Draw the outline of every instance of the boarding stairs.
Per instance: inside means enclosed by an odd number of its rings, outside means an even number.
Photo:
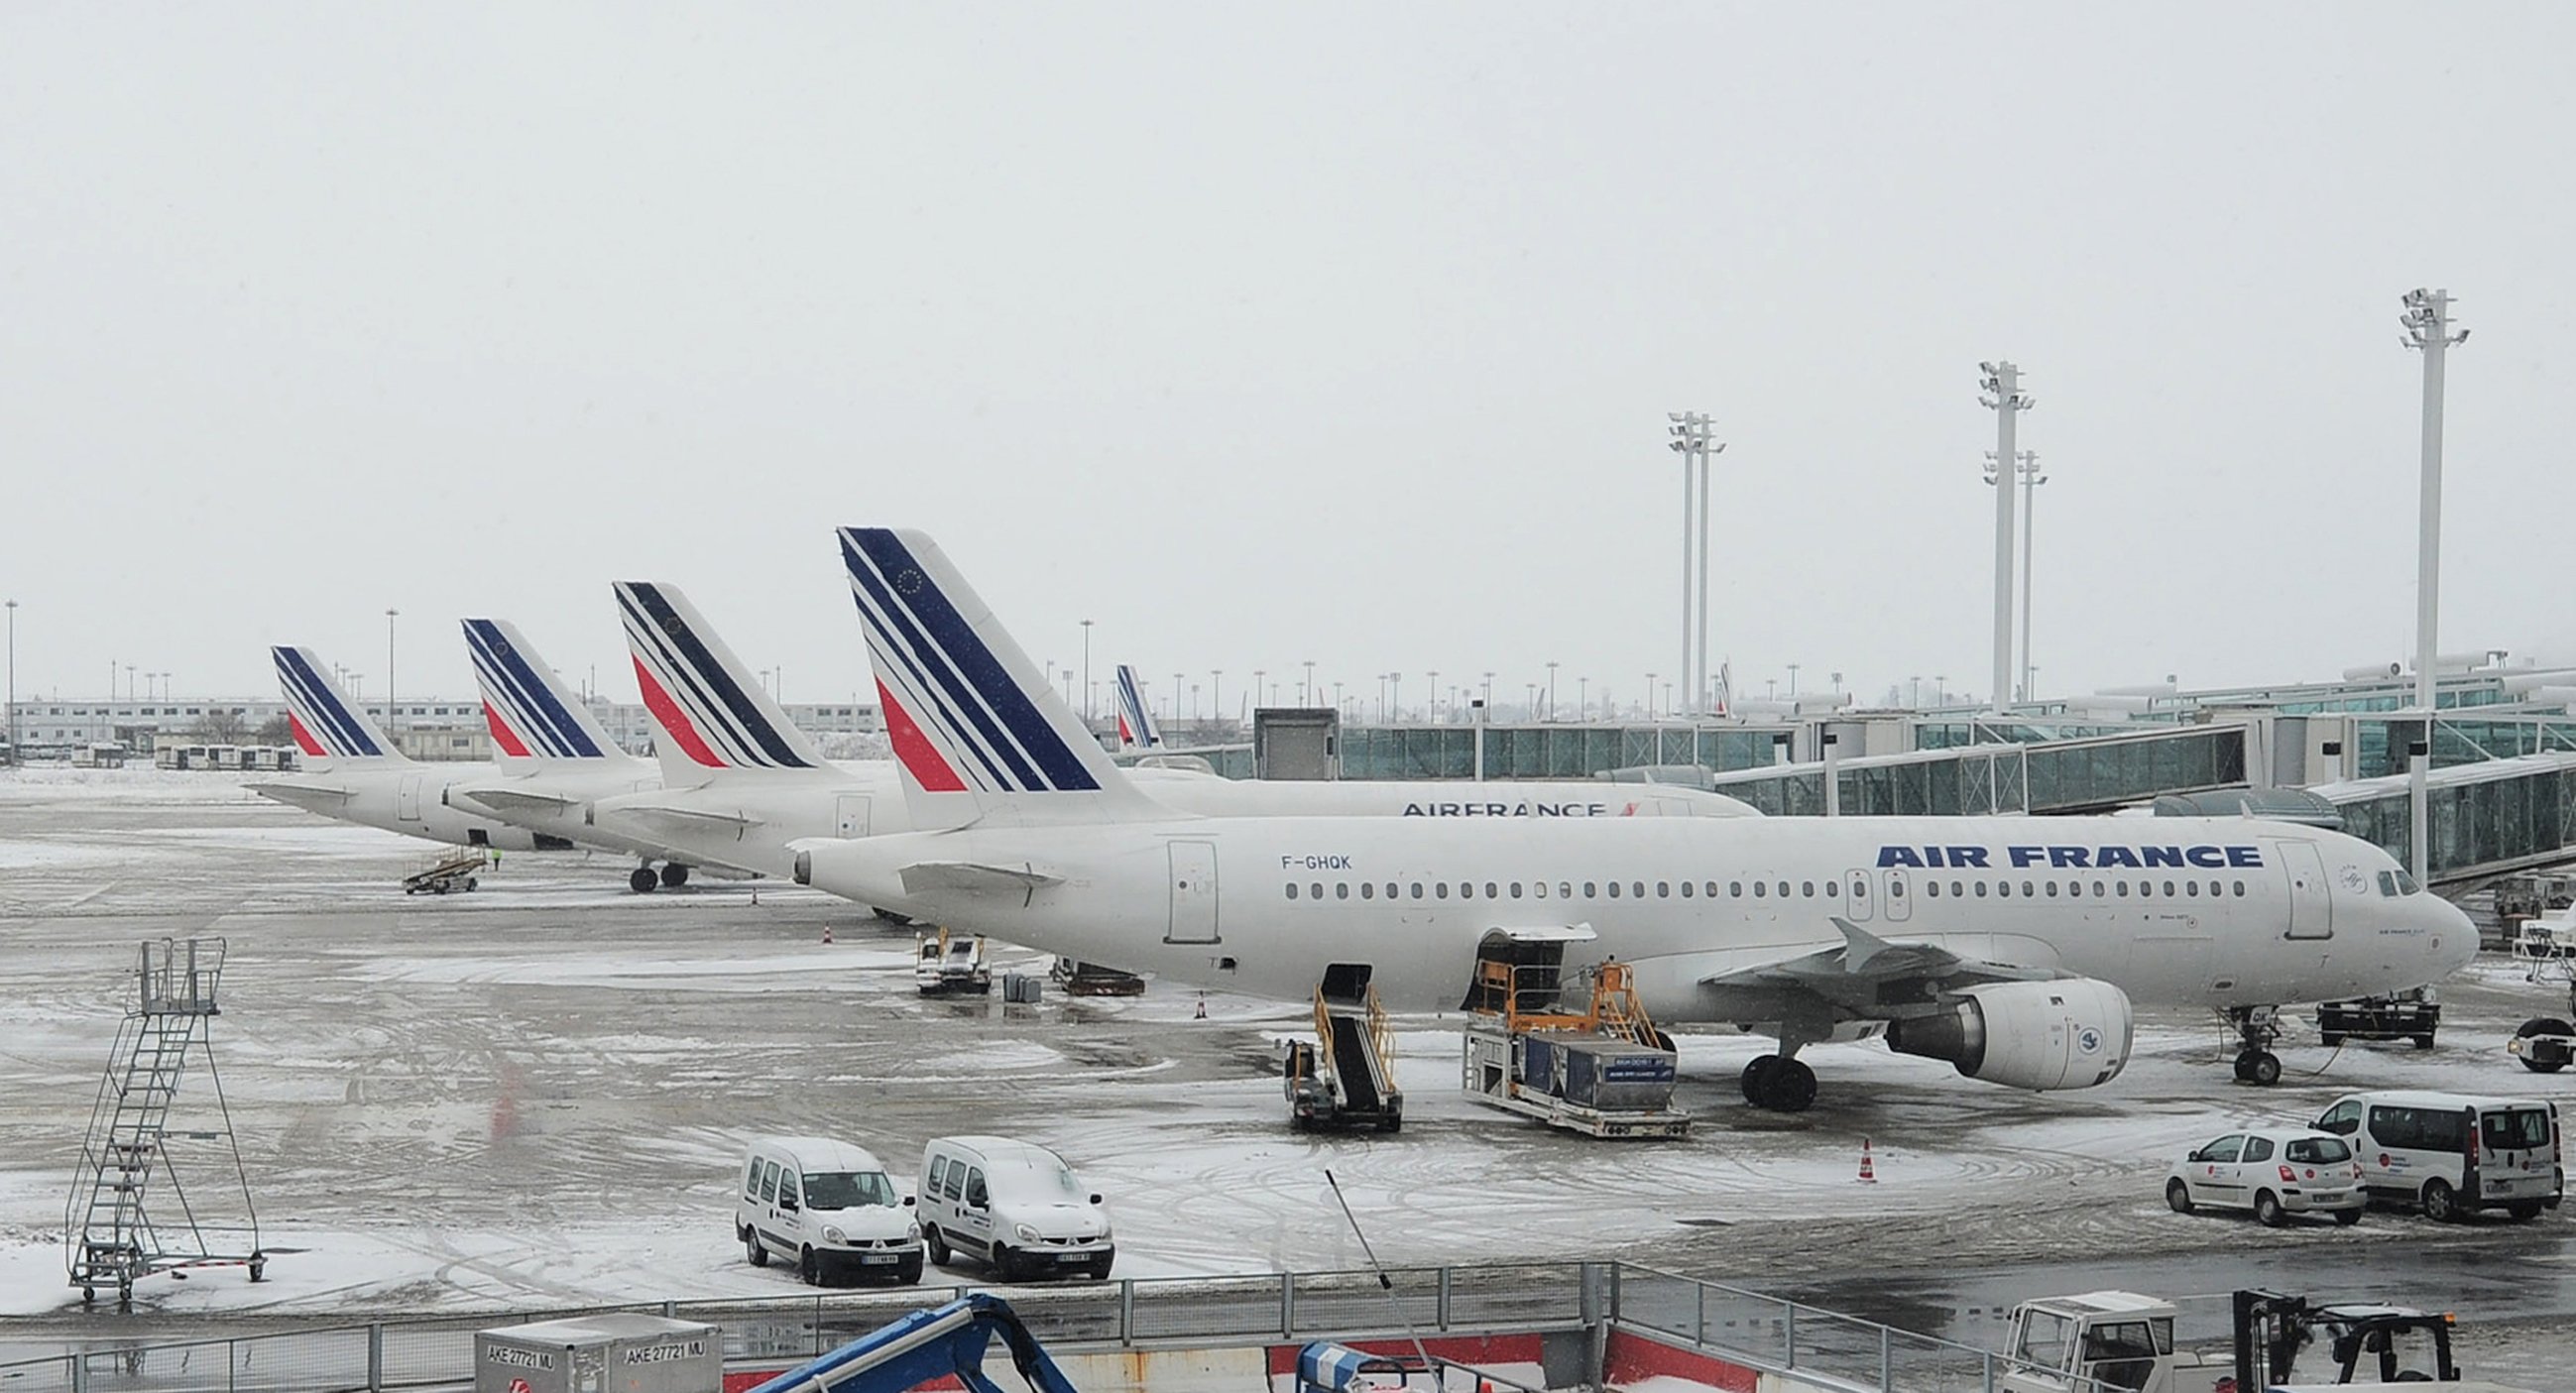
[[[1389,1132],[1400,1130],[1403,1096],[1393,1076],[1391,1031],[1385,1011],[1370,981],[1372,968],[1365,964],[1333,964],[1327,970],[1314,998],[1316,1044],[1294,1043],[1288,1051],[1285,1072],[1293,1125],[1300,1129],[1373,1127]]]
[[[138,1000],[120,1024],[111,1059],[97,1096],[65,1222],[70,1281],[92,1302],[100,1287],[113,1283],[121,1305],[130,1305],[133,1283],[143,1276],[191,1266],[242,1265],[256,1282],[264,1275],[265,1258],[208,1040],[225,940],[163,940],[141,944]],[[218,1142],[241,1188],[244,1226],[220,1226],[202,1219],[186,1192],[169,1146],[171,1142]],[[200,1054],[215,1096],[216,1129],[171,1129],[172,1110],[190,1053]]]

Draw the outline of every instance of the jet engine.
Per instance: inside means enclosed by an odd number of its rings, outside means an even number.
[[[1898,1052],[1952,1062],[1961,1075],[2010,1087],[2042,1091],[2093,1087],[2116,1077],[2126,1064],[2133,1042],[2133,1017],[2129,999],[2117,986],[2092,978],[1984,984],[1948,994],[1954,1004],[1938,1014],[1894,1020],[1886,1031],[1889,1047]]]

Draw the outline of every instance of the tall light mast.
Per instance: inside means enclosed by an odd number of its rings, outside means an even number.
[[[2012,687],[2013,655],[2014,489],[2000,483],[1996,489],[1996,579],[1993,610],[1993,644],[1990,705],[1999,716],[2005,710]],[[2015,462],[2017,414],[2035,406],[2035,398],[2021,391],[2018,365],[2005,360],[1980,363],[1981,404],[1997,413],[1998,431],[1995,459]]]
[[[2448,291],[2417,289],[2403,295],[2403,345],[2424,353],[2422,406],[2415,703],[2422,713],[2422,750],[2410,753],[2411,868],[2418,884],[2429,883],[2428,777],[2436,695],[2441,484],[2446,348],[2466,341],[2468,330],[2453,332]]]

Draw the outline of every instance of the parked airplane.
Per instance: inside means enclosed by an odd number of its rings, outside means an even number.
[[[1159,750],[1163,744],[1161,732],[1144,697],[1141,685],[1131,664],[1118,664],[1115,670],[1116,720],[1118,741],[1122,752],[1148,752]]]
[[[1736,1024],[1780,1039],[1741,1078],[1749,1102],[1791,1112],[1812,1103],[1816,1078],[1797,1054],[1806,1044],[1883,1034],[1894,1050],[1951,1062],[1962,1075],[2031,1090],[2088,1087],[2116,1077],[2130,1056],[2136,1001],[2227,1009],[2400,989],[2440,979],[2475,956],[2477,936],[2459,910],[2422,891],[2376,846],[2328,830],[2252,819],[2076,818],[1624,819],[1196,818],[1159,804],[1108,759],[934,542],[919,532],[845,528],[841,540],[916,833],[799,846],[799,881],[1090,962],[1279,999],[1304,998],[1336,964],[1366,964],[1391,1009],[1459,1010],[1484,959],[1585,969],[1615,956],[1660,1021]]]
[[[468,809],[450,806],[443,797],[451,786],[481,779],[491,772],[488,764],[433,765],[416,762],[397,752],[381,730],[352,704],[311,649],[274,646],[272,654],[288,709],[289,730],[302,756],[298,774],[250,785],[260,795],[330,818],[457,845],[486,846],[507,850],[566,850],[574,845],[564,837],[530,831]]]
[[[806,838],[850,838],[912,829],[892,761],[832,764],[795,728],[678,586],[652,582],[620,582],[614,587],[646,707],[656,720],[663,781],[658,790],[602,799],[589,812],[597,831],[659,842],[686,856],[788,878],[797,864],[789,843]],[[1130,776],[1175,808],[1210,816],[1291,815],[1407,816],[1425,818],[1759,816],[1741,800],[1694,789],[1585,780],[1478,785],[1454,781],[1251,782],[1176,768],[1131,770]]]
[[[736,877],[749,872],[716,859],[689,854],[638,832],[594,825],[593,809],[603,799],[662,787],[657,765],[621,751],[581,698],[508,621],[469,619],[462,622],[492,739],[503,763],[480,778],[452,784],[441,797],[448,806],[488,815],[532,831],[634,856],[643,862],[629,873],[628,884],[638,893],[686,884],[694,865]]]

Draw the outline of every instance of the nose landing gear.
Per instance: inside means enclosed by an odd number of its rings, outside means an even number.
[[[2227,1022],[2238,1034],[2242,1046],[2234,1062],[2234,1073],[2238,1081],[2267,1087],[2278,1083],[2282,1070],[2281,1062],[2270,1048],[2279,1039],[2278,1006],[2232,1006],[2224,1011]]]

